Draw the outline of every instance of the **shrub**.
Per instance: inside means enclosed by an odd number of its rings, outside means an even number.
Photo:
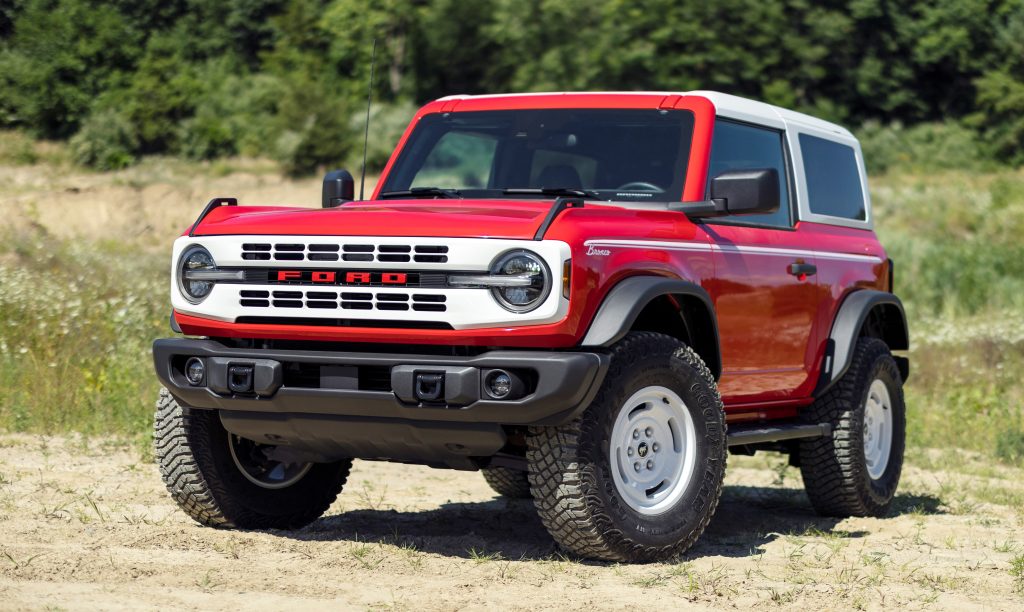
[[[212,112],[206,107],[201,107],[197,115],[181,123],[178,139],[179,152],[187,158],[197,160],[205,160],[236,154],[236,138],[228,121]]]
[[[351,150],[352,136],[347,120],[349,113],[343,101],[333,92],[318,83],[298,79],[288,83],[287,93],[281,103],[277,121],[279,128],[272,150],[273,157],[279,162],[286,173],[292,176],[308,175],[324,167],[341,164]]]
[[[128,119],[115,110],[109,109],[92,113],[86,120],[77,134],[70,141],[72,157],[78,163],[99,170],[116,170],[132,165],[135,161],[139,143],[134,127]]]
[[[366,154],[367,171],[374,173],[381,171],[386,164],[392,152],[416,110],[415,106],[407,101],[391,104],[378,104],[371,108],[368,143]],[[348,162],[350,170],[357,172],[362,163],[361,155],[366,117],[365,108],[351,115],[349,127],[353,137],[358,136],[358,146],[354,146],[353,156],[359,155]]]
[[[985,153],[976,132],[954,121],[939,123],[924,123],[907,127],[898,122],[887,125],[874,121],[868,121],[857,132],[863,151],[866,164],[870,173],[901,172],[923,172],[945,170],[979,170],[992,166],[993,162]]]
[[[1009,464],[1018,465],[1024,462],[1024,432],[1018,427],[1011,426],[1001,430],[997,433],[995,453],[997,458]]]

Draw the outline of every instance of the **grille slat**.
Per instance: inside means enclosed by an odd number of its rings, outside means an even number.
[[[412,298],[414,302],[429,302],[433,303],[444,302],[446,301],[446,296],[438,294],[414,294]]]
[[[241,256],[243,260],[265,261],[271,259],[281,261],[339,261],[359,261],[437,263],[447,263],[449,247],[444,245],[372,244],[345,244],[323,243],[310,244],[294,243],[243,243]]]
[[[401,302],[408,301],[409,297],[407,294],[398,294],[384,293],[380,293],[376,295],[378,301],[382,301]]]
[[[347,292],[279,290],[272,291],[258,290],[241,290],[239,304],[247,308],[284,308],[289,309],[304,308],[326,310],[339,308],[353,310],[403,311],[413,310],[424,312],[443,312],[447,311],[446,296],[434,294],[412,294],[385,292]]]

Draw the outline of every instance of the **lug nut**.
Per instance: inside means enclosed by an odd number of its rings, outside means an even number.
[[[635,461],[634,466],[635,471],[639,472],[641,470],[641,466],[640,462],[636,462]]]
[[[640,431],[635,429],[632,435],[634,439],[638,439],[640,434],[639,432]]]
[[[646,466],[648,470],[653,469],[654,465],[653,461],[649,460],[648,460],[646,464]]]
[[[653,430],[650,426],[645,429],[645,436],[649,438],[653,435]]]
[[[656,442],[652,444],[652,448],[653,452],[658,452],[660,447],[658,443],[657,444]]]

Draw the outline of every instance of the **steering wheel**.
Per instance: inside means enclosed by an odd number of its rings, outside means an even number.
[[[640,181],[633,181],[624,184],[616,188],[616,191],[646,191],[659,193],[664,192],[664,189],[652,183]]]

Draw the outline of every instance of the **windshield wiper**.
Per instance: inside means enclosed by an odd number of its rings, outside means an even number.
[[[530,195],[584,197],[594,199],[602,199],[595,191],[583,189],[567,188],[508,188],[503,190],[502,193],[508,195]]]
[[[379,197],[382,199],[395,198],[423,198],[427,197],[453,199],[462,199],[461,191],[454,189],[448,189],[437,187],[414,187],[407,190],[390,191],[381,193]]]

